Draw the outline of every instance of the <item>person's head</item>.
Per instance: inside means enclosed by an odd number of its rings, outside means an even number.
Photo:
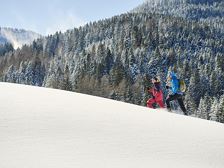
[[[160,82],[159,81],[159,79],[157,77],[153,77],[152,79],[152,83]]]
[[[177,78],[176,73],[172,72],[171,71],[168,77],[168,81],[172,80],[176,78]]]

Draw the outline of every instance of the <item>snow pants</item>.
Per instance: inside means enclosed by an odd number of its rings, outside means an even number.
[[[186,115],[187,114],[186,109],[183,102],[182,95],[175,93],[177,94],[171,95],[170,94],[166,100],[167,109],[168,107],[170,109],[171,108],[170,103],[171,101],[176,100],[177,100],[179,105],[181,109],[184,113]]]
[[[165,108],[165,106],[163,102],[163,100],[157,100],[153,98],[152,98],[148,100],[147,103],[147,107],[152,108],[153,108],[153,104],[158,104],[161,108]]]

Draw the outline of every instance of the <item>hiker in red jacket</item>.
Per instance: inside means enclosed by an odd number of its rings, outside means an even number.
[[[153,106],[153,104],[157,104],[161,107],[159,108],[165,108],[165,106],[163,100],[163,91],[162,93],[160,82],[157,77],[154,77],[152,80],[152,82],[154,86],[153,88],[149,89],[148,90],[149,93],[152,94],[152,98],[150,98],[147,102],[147,107],[151,108],[155,108]]]

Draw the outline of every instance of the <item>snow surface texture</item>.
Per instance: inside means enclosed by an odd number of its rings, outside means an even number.
[[[41,37],[40,35],[31,31],[27,31],[20,29],[4,28],[0,28],[0,40],[0,44],[3,43],[1,44],[7,43],[7,42],[12,44],[14,48],[15,49],[20,48],[24,45],[26,44],[28,45],[32,43],[35,40]]]
[[[0,167],[3,168],[150,168],[223,168],[224,164],[224,125],[222,124],[174,114],[161,110],[155,110],[96,97],[50,89],[4,83],[0,83]]]

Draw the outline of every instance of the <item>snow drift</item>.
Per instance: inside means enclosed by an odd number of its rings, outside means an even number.
[[[3,168],[109,168],[169,168],[223,168],[224,162],[224,125],[217,123],[174,114],[161,110],[155,110],[96,97],[51,89],[42,88],[4,83],[0,83],[0,167]]]

